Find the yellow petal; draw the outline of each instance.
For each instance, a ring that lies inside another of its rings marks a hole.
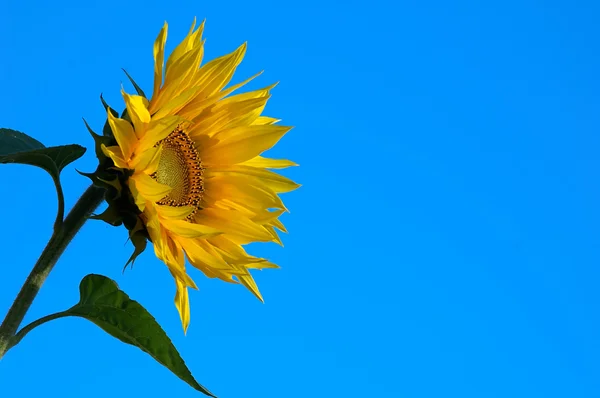
[[[193,86],[199,86],[203,87],[202,96],[204,98],[208,97],[219,91],[228,84],[234,74],[235,70],[242,60],[245,54],[246,48],[246,42],[240,46],[240,47],[230,54],[217,58],[209,62],[200,68],[194,79]]]
[[[205,21],[202,22],[196,31],[194,31],[195,26],[196,22],[196,18],[194,18],[193,22],[188,34],[185,38],[172,52],[167,61],[166,66],[166,73],[169,73],[169,68],[170,70],[172,64],[182,57],[183,55],[192,50],[195,44],[200,38],[204,29]]]
[[[123,158],[123,154],[119,146],[115,146],[107,147],[103,144],[101,144],[101,149],[104,154],[112,160],[116,167],[124,169],[130,168]]]
[[[262,225],[262,224],[269,223],[275,220],[285,212],[285,210],[281,209],[279,210],[271,211],[267,210],[264,212],[253,217],[252,220]]]
[[[154,58],[155,62],[154,73],[154,81],[153,98],[156,97],[160,89],[162,82],[163,75],[164,55],[164,49],[166,41],[167,35],[168,26],[166,21],[158,36],[154,44]]]
[[[163,118],[169,115],[175,114],[187,104],[191,101],[201,92],[203,88],[200,86],[193,86],[186,90],[164,105],[154,114],[153,118]]]
[[[133,179],[129,179],[128,184],[128,186],[130,190],[135,203],[140,211],[143,213],[146,207],[146,199],[138,190]]]
[[[268,225],[264,225],[265,229],[269,232],[272,238],[272,240],[271,241],[276,243],[283,247],[284,246],[282,241],[277,232],[273,227]]]
[[[129,161],[134,148],[137,144],[137,138],[134,132],[132,125],[126,120],[114,117],[110,111],[107,112],[108,117],[108,121],[118,145],[121,149],[125,161]]]
[[[217,229],[206,225],[202,225],[182,220],[162,219],[162,224],[169,230],[174,234],[184,238],[200,238],[216,236],[222,232]]]
[[[275,228],[276,228],[285,233],[287,233],[288,232],[283,223],[278,219],[274,219],[270,221],[269,224]]]
[[[172,188],[166,185],[158,183],[158,182],[146,174],[144,173],[136,173],[130,177],[130,184],[132,181],[139,193],[147,200],[154,202],[160,201],[171,192]]]
[[[160,141],[167,137],[183,120],[178,116],[170,116],[160,119],[151,121],[147,127],[146,133],[139,142],[137,150],[138,153],[142,153],[152,147],[153,147]]]
[[[238,127],[217,133],[214,138],[221,140],[207,152],[201,154],[203,162],[207,165],[221,165],[241,163],[257,156],[269,149],[279,141],[292,127],[272,125],[266,125],[264,126],[250,126]]]
[[[239,212],[232,210],[225,210],[214,208],[208,208],[200,210],[194,217],[197,223],[222,231],[229,234],[258,241],[271,241],[271,234],[264,228]]]
[[[300,187],[300,185],[289,179],[283,176],[268,170],[252,167],[240,165],[234,165],[230,166],[218,166],[210,169],[210,174],[220,175],[242,176],[240,177],[248,176],[252,178],[254,185],[263,185],[278,193],[290,192]]]
[[[180,315],[180,317],[185,334],[190,322],[190,315],[189,296],[187,288],[183,282],[179,279],[175,277],[176,286],[175,305]]]
[[[234,243],[228,239],[224,234],[213,238],[209,238],[208,240],[227,262],[234,264],[247,264],[267,261],[264,259],[248,255],[243,247]]]
[[[158,258],[165,263],[174,277],[184,283],[185,286],[197,289],[197,287],[193,280],[187,274],[185,268],[185,262],[183,250],[179,244],[171,238],[166,229],[161,227],[156,216],[147,223],[147,228],[155,248],[155,252]]]
[[[277,119],[269,117],[264,116],[260,116],[252,123],[255,125],[269,125],[274,124],[280,121],[280,119]]]
[[[256,98],[233,102],[224,103],[223,100],[199,115],[197,119],[189,133],[192,137],[196,134],[193,132],[199,130],[204,134],[212,135],[224,129],[249,125],[260,115],[270,97],[266,96],[264,97]]]
[[[202,96],[191,101],[181,110],[181,116],[189,120],[196,118],[203,110],[214,104],[234,91],[238,89],[246,84],[255,78],[263,73],[262,71],[258,73],[242,82],[232,86],[226,89],[216,93],[206,98]]]
[[[167,219],[182,220],[189,216],[189,215],[195,211],[195,207],[191,206],[176,206],[160,205],[156,205],[156,209],[159,215],[163,218]]]
[[[262,262],[257,262],[246,264],[245,263],[245,267],[252,269],[277,269],[281,268],[278,265],[268,261],[260,261]]]
[[[160,145],[156,147],[149,148],[140,153],[139,152],[135,154],[130,162],[131,168],[137,170],[135,171],[144,172],[147,174],[151,174],[155,172],[158,167],[164,146]]]
[[[265,158],[261,156],[257,156],[240,164],[241,165],[255,167],[259,168],[280,169],[289,167],[298,166],[296,163],[289,160],[283,159],[275,159]]]
[[[173,63],[165,75],[165,81],[163,89],[165,90],[164,96],[168,98],[172,98],[189,87],[192,82],[192,78],[196,70],[198,69],[204,54],[204,50],[203,43],[201,42],[190,51],[186,53],[179,59]],[[160,108],[164,102],[164,97],[162,101],[158,101],[157,106]]]
[[[252,292],[261,302],[265,302],[264,301],[258,287],[250,274],[249,273],[245,275],[241,275],[237,276],[239,282]]]
[[[227,199],[242,205],[247,208],[267,209],[271,208],[286,209],[281,199],[275,192],[256,180],[243,177],[244,176],[224,175],[220,175],[216,176],[208,172],[205,182],[205,194],[206,200],[216,200]]]
[[[129,115],[133,123],[136,136],[138,139],[142,137],[144,129],[144,125],[150,122],[150,114],[147,109],[145,104],[145,100],[143,97],[136,95],[130,95],[126,93],[122,90],[122,95],[125,101],[126,107]]]
[[[207,267],[226,270],[232,267],[224,261],[220,255],[203,240],[195,239],[182,239],[181,243],[189,259],[191,264],[198,268],[203,269]]]

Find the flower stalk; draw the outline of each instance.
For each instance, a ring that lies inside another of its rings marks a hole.
[[[83,194],[63,222],[54,231],[48,243],[25,282],[0,327],[0,360],[16,342],[14,338],[21,323],[43,284],[54,266],[66,248],[94,210],[98,207],[104,198],[104,189],[91,185]]]

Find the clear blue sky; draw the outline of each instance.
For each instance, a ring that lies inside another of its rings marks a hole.
[[[302,165],[285,173],[304,185],[284,198],[291,212],[283,218],[291,234],[284,236],[285,249],[270,244],[253,247],[253,253],[269,257],[283,267],[255,275],[266,301],[263,306],[247,290],[192,273],[201,290],[191,293],[192,321],[186,337],[172,302],[175,288],[167,269],[149,251],[140,258],[132,271],[120,272],[131,251],[125,230],[89,222],[55,268],[27,317],[27,322],[76,303],[80,278],[91,272],[107,275],[154,314],[172,338],[198,380],[222,398],[365,397],[600,397],[600,156],[600,54],[599,6],[591,1],[352,1],[254,2],[60,1],[52,2],[3,0],[0,18],[0,126],[23,130],[48,145],[75,143],[92,146],[81,117],[99,129],[105,116],[98,97],[102,91],[109,102],[123,106],[119,94],[123,66],[148,90],[152,79],[152,44],[164,20],[170,22],[168,49],[186,34],[193,17],[206,18],[207,58],[227,53],[248,40],[248,54],[237,75],[237,82],[264,68],[266,72],[251,88],[281,80],[266,111],[297,127],[271,152],[276,157],[289,157]],[[0,362],[0,384],[6,396],[106,397],[159,396],[193,397],[201,396],[139,350],[116,341],[85,320],[64,318],[35,330]],[[43,171],[25,166],[0,166],[1,249],[0,314],[5,312],[50,235],[56,205],[51,180]],[[62,174],[69,207],[88,183],[70,167]],[[90,151],[74,167],[91,172],[95,161]]]

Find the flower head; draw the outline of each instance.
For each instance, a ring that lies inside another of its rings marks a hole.
[[[149,101],[136,84],[137,96],[122,92],[127,107],[121,116],[108,107],[109,140],[100,141],[98,154],[105,158],[108,167],[102,167],[102,173],[112,172],[115,180],[100,179],[116,188],[117,193],[110,202],[129,231],[136,250],[132,259],[144,249],[147,239],[152,242],[156,256],[166,264],[175,280],[177,290],[175,301],[185,330],[189,324],[190,314],[187,287],[197,287],[186,271],[186,261],[209,277],[243,285],[262,300],[259,290],[250,273],[251,269],[276,268],[275,264],[247,253],[242,246],[252,242],[281,242],[276,229],[286,232],[278,218],[286,209],[278,194],[296,189],[300,185],[270,170],[294,166],[293,162],[262,157],[261,153],[272,147],[291,128],[275,124],[279,120],[261,115],[274,85],[259,90],[237,94],[233,93],[256,76],[238,84],[226,88],[246,51],[245,43],[232,53],[201,65],[204,50],[202,37],[203,23],[195,30],[195,21],[188,34],[164,62],[167,24],[161,30],[154,44],[154,82],[152,95]]]

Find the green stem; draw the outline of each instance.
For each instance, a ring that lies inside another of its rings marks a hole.
[[[25,315],[51,270],[68,245],[86,221],[92,212],[97,208],[104,198],[104,189],[91,185],[83,194],[74,206],[60,227],[56,229],[34,267],[25,282],[0,327],[0,359],[12,345],[12,341]]]
[[[29,324],[18,331],[8,342],[6,349],[6,351],[18,344],[28,333],[36,327],[41,325],[49,321],[60,318],[65,317],[70,315],[65,312],[57,313],[45,316]]]
[[[56,188],[57,194],[58,204],[57,214],[54,225],[54,234],[60,228],[63,222],[64,216],[64,196],[61,184],[58,175],[52,174],[52,178]]]

